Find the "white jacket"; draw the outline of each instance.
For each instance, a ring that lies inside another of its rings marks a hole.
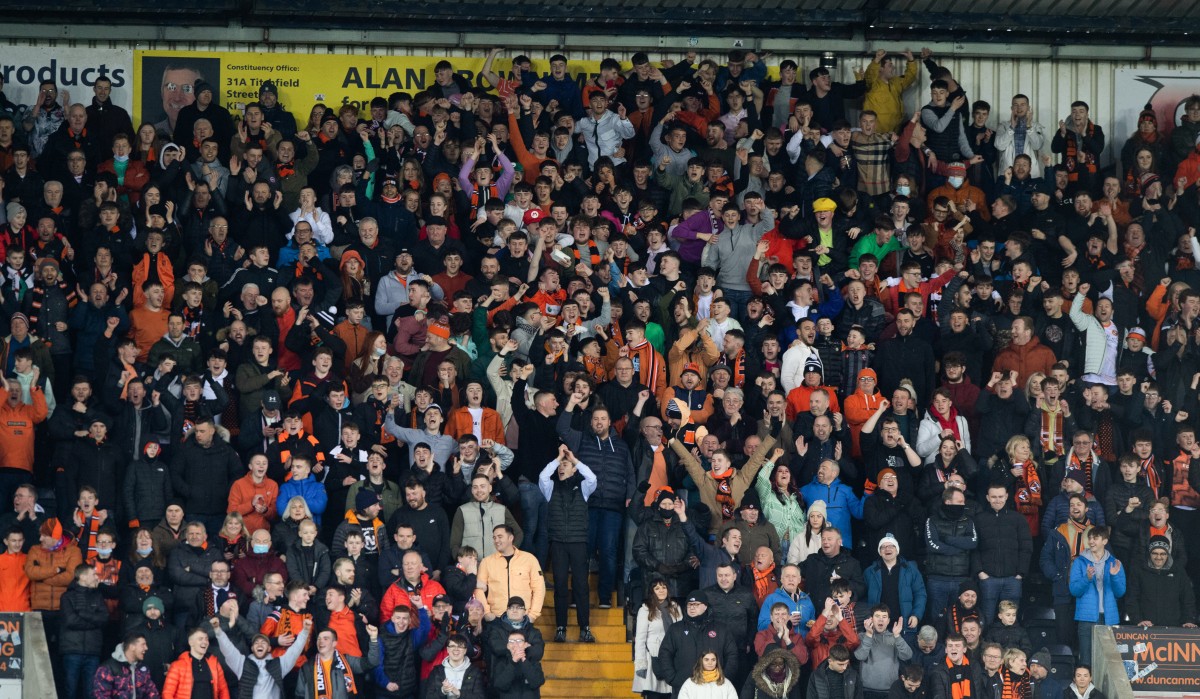
[[[589,110],[589,114],[578,121],[574,130],[575,134],[582,134],[589,154],[589,166],[594,166],[597,159],[603,156],[610,157],[615,165],[625,163],[624,159],[616,156],[617,150],[621,148],[623,141],[634,137],[635,129],[629,120],[611,111],[606,111],[599,120],[594,119]]]
[[[925,464],[933,463],[941,443],[941,426],[930,411],[920,422],[915,449]],[[971,440],[967,421],[960,413],[956,420],[963,447],[967,451],[971,451]]]
[[[709,683],[697,685],[690,678],[684,683],[678,695],[678,699],[737,699],[737,693],[730,678],[726,677],[722,684]]]
[[[1015,134],[1008,120],[1001,120],[996,129],[994,145],[998,153],[998,173],[1001,177],[1005,170],[1012,165],[1017,155],[1026,154],[1032,158],[1031,177],[1037,178],[1042,176],[1043,166],[1039,159],[1039,153],[1046,145],[1045,128],[1034,120],[1027,128],[1023,151],[1018,152],[1015,148]]]
[[[643,604],[638,610],[634,651],[635,674],[633,680],[633,693],[652,692],[666,694],[671,692],[671,684],[654,675],[653,660],[657,655],[666,633],[661,613],[653,622],[649,620],[647,607]],[[674,614],[673,619],[676,623],[682,618],[682,614]],[[645,677],[639,677],[636,673],[643,670],[647,671]]]

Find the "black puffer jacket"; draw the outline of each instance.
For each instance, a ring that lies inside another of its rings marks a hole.
[[[848,548],[841,548],[835,556],[831,557],[825,555],[822,551],[818,551],[806,558],[802,565],[802,570],[807,592],[811,598],[819,603],[832,596],[830,590],[834,573],[849,584],[856,599],[864,599],[866,594],[865,581],[861,565]]]
[[[1018,575],[1023,577],[1028,574],[1032,553],[1032,541],[1028,523],[1024,516],[1007,507],[998,512],[988,506],[975,516],[975,525],[979,544],[971,556],[971,574],[976,575],[982,571],[993,577],[1010,577]]]
[[[697,661],[707,652],[713,651],[720,661],[720,665],[727,677],[737,676],[740,654],[729,631],[715,621],[710,610],[696,616],[685,616],[682,620],[671,625],[659,649],[659,653],[653,660],[654,675],[670,683],[676,693],[690,677]]]
[[[674,517],[668,527],[660,517],[647,518],[638,528],[633,541],[633,558],[644,573],[657,573],[667,578],[671,594],[678,595],[687,592],[676,590],[680,576],[691,571],[688,561],[691,551],[685,529],[691,524],[678,522]]]
[[[624,512],[626,507],[626,502],[634,497],[636,484],[629,450],[625,441],[611,428],[607,437],[599,437],[590,431],[582,432],[571,428],[572,412],[564,411],[558,418],[557,429],[558,435],[568,446],[579,460],[590,467],[597,477],[597,488],[588,501],[590,507]]]
[[[386,681],[381,681],[376,693],[380,697],[410,697],[416,693],[418,677],[417,652],[413,645],[414,630],[410,628],[402,633],[396,634],[393,624],[389,621],[379,635],[382,655],[380,666],[376,672],[377,676],[381,674]],[[387,682],[395,682],[399,687],[397,691],[391,692],[385,689]]]
[[[1147,620],[1152,621],[1155,626],[1180,626],[1185,623],[1196,623],[1196,609],[1193,585],[1186,572],[1169,557],[1163,569],[1156,569],[1151,566],[1146,555],[1132,570],[1125,599],[1126,611],[1132,624]]]
[[[88,588],[81,585],[77,581],[72,583],[63,594],[61,600],[62,623],[59,650],[63,654],[102,655],[103,635],[103,627],[108,619],[108,611],[103,597],[98,588]]]
[[[719,585],[713,585],[704,589],[707,596],[709,609],[714,619],[726,627],[733,636],[736,646],[740,649],[745,648],[753,639],[757,631],[758,606],[750,587],[735,583],[729,591],[721,589]]]
[[[143,446],[139,459],[130,464],[123,487],[124,501],[124,516],[129,520],[151,521],[160,519],[173,495],[169,465],[157,458],[151,459],[146,454]]]
[[[926,522],[924,536],[927,555],[925,569],[926,576],[964,577],[970,574],[971,554],[979,545],[974,521],[964,514],[952,519],[945,513],[945,504],[934,509]]]

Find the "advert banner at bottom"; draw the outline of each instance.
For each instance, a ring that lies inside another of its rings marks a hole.
[[[1120,654],[1134,691],[1161,694],[1195,695],[1200,693],[1200,630],[1178,627],[1154,627],[1118,626],[1113,628],[1117,650]]]

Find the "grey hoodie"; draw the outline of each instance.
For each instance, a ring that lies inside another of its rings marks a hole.
[[[274,679],[266,668],[267,663],[274,659],[270,656],[261,660],[250,654],[243,655],[232,642],[222,626],[216,633],[220,652],[227,665],[241,679],[247,662],[254,663],[259,667],[252,695],[255,699],[283,699],[283,689],[277,686]],[[305,647],[308,639],[309,631],[303,629],[297,636],[295,642],[279,660],[281,676],[286,676],[294,667]]]

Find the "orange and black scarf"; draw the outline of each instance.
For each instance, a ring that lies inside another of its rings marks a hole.
[[[964,655],[961,665],[956,665],[948,658],[944,659],[948,672],[951,691],[951,699],[965,699],[972,696],[971,690],[972,688],[971,679],[972,673],[970,672],[969,659]]]
[[[600,266],[601,257],[597,246],[594,240],[589,238],[587,242],[589,257],[589,265],[592,269],[596,269]],[[579,245],[573,245],[571,249],[577,263],[582,261],[582,254],[579,249]]]
[[[1155,460],[1152,454],[1149,458],[1139,461],[1141,471],[1140,475],[1144,478],[1147,485],[1152,491],[1155,498],[1159,498],[1162,494],[1160,491],[1162,486],[1160,474],[1155,466]]]
[[[1088,519],[1081,523],[1068,518],[1068,520],[1056,529],[1066,540],[1070,550],[1072,560],[1082,553],[1086,546],[1087,535],[1094,525]]]
[[[330,665],[330,670],[327,675],[325,668],[325,663],[318,658],[313,664],[314,679],[313,677],[314,699],[330,699],[336,695],[332,685],[338,672],[342,675],[345,686],[345,696],[357,696],[357,690],[353,673],[346,663],[340,651],[335,650]]]

